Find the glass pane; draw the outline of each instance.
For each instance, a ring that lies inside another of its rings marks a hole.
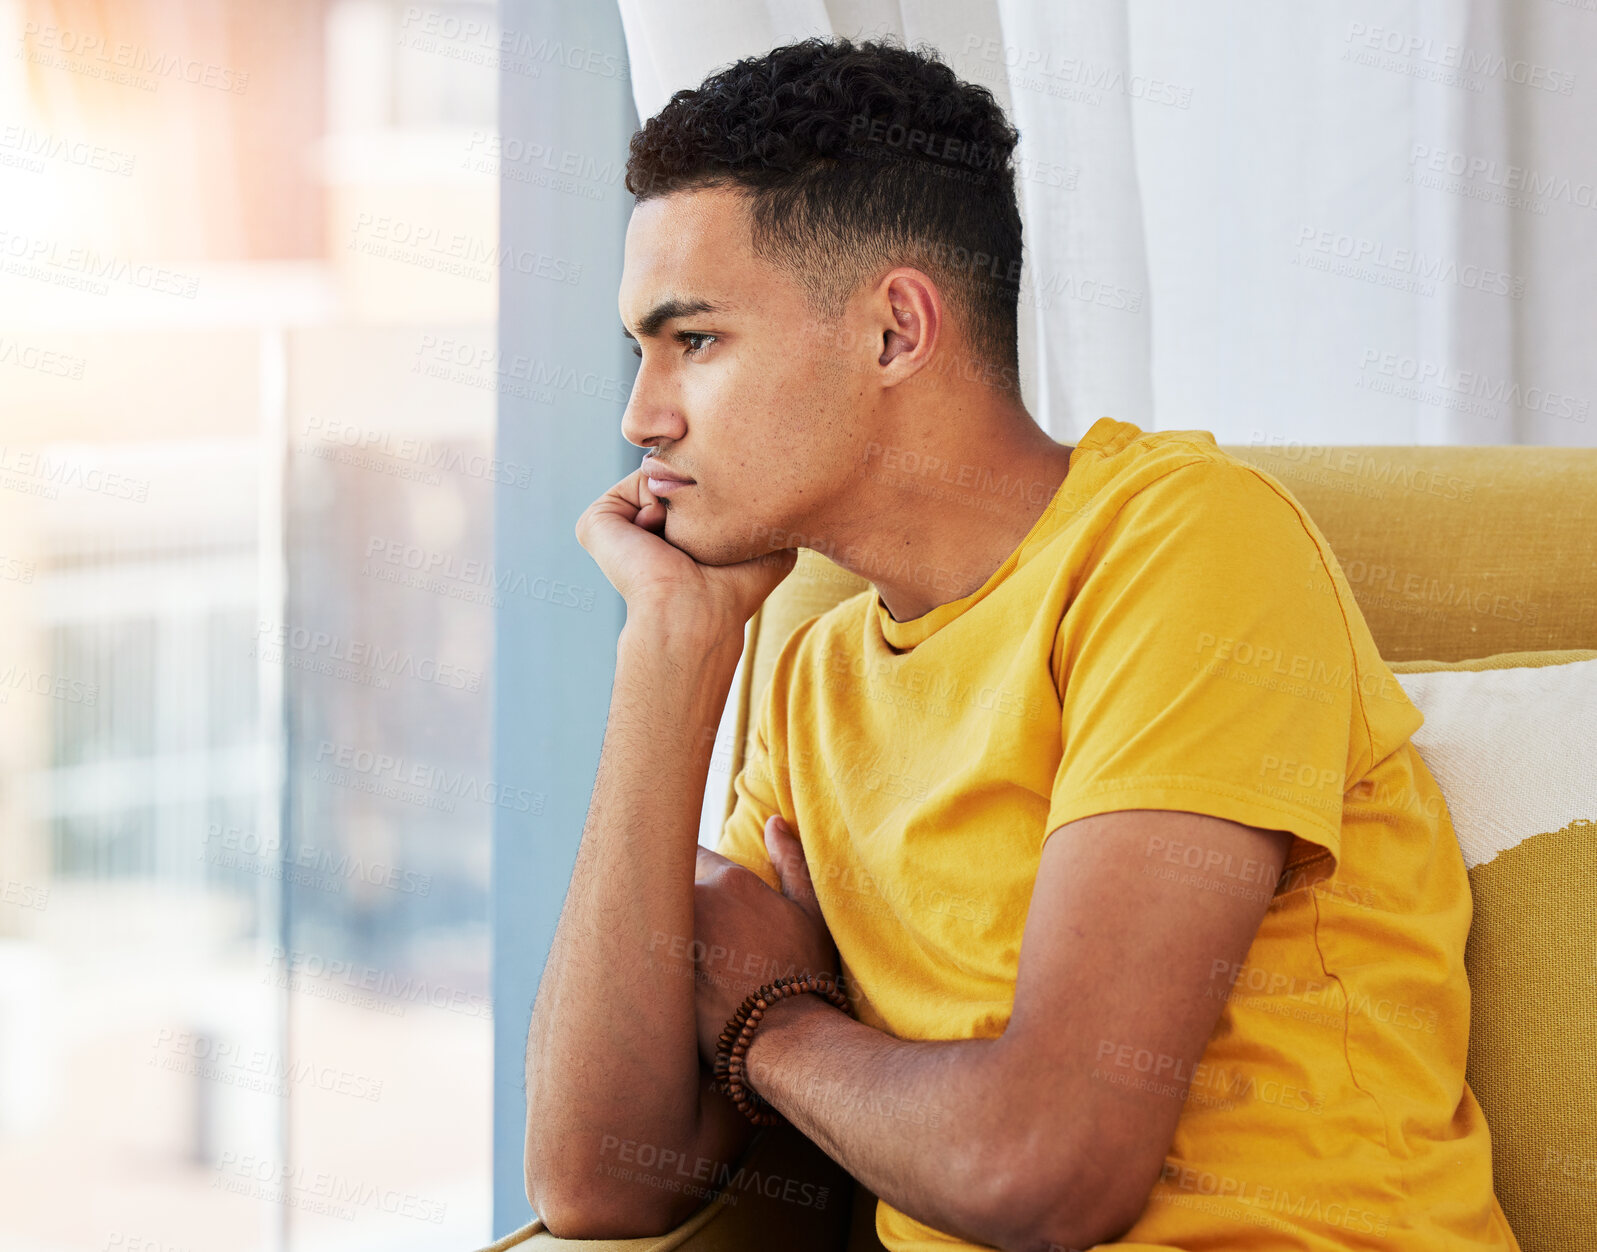
[[[489,829],[495,806],[531,802],[488,772],[493,597],[529,593],[491,570],[495,414],[498,200],[495,136],[494,5],[344,0],[281,6],[138,0],[96,6],[17,0],[0,6],[0,128],[0,1212],[0,1246],[37,1251],[192,1248],[244,1252],[475,1247],[490,1240],[491,1036],[487,936]]]

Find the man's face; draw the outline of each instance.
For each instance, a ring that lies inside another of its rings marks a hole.
[[[869,344],[818,332],[803,293],[786,273],[752,255],[747,207],[736,191],[713,189],[672,194],[638,204],[628,226],[618,306],[624,328],[638,339],[642,362],[621,425],[629,443],[654,447],[662,464],[695,482],[664,498],[667,540],[704,564],[725,565],[785,546],[825,546],[815,524],[836,519],[832,511],[862,467],[869,434],[864,367],[871,358]],[[651,335],[645,321],[651,312],[671,300],[718,305],[718,311],[690,313],[665,320]]]

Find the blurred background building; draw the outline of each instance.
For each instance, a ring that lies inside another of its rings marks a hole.
[[[490,823],[496,806],[533,807],[543,797],[489,771],[489,678],[495,597],[538,593],[490,561],[494,485],[531,479],[494,458],[492,418],[499,389],[534,385],[496,360],[498,161],[494,8],[489,2],[406,5],[380,0],[64,3],[0,2],[0,734],[0,1201],[6,1249],[392,1249],[472,1246],[488,1239],[491,1012],[486,918]]]

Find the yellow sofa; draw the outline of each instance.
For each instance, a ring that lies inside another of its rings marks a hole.
[[[1228,446],[1225,450],[1274,476],[1301,501],[1331,543],[1384,659],[1400,674],[1424,661],[1454,662],[1506,653],[1565,651],[1572,660],[1597,655],[1597,449],[1513,447],[1289,446],[1280,448]],[[1597,1129],[1597,917],[1589,905],[1597,890],[1590,855],[1572,870],[1571,895],[1589,902],[1579,916],[1564,920],[1557,978],[1567,994],[1569,954],[1586,967],[1576,1004],[1587,1016],[1538,1037],[1547,1062],[1568,1078],[1550,1090],[1520,1091],[1503,1054],[1513,1043],[1485,1026],[1535,1013],[1524,988],[1535,985],[1534,970],[1506,976],[1507,965],[1477,948],[1476,935],[1501,933],[1481,925],[1486,905],[1477,886],[1477,914],[1467,958],[1474,1000],[1468,1077],[1493,1131],[1498,1195],[1525,1252],[1556,1252],[1545,1231],[1582,1229],[1586,1212],[1597,1213],[1597,1179],[1548,1177],[1540,1162],[1515,1157],[1516,1146],[1535,1142],[1533,1120],[1549,1101],[1585,1101],[1577,1120]],[[537,1220],[491,1245],[493,1251],[550,1252],[563,1248],[608,1252],[737,1252],[741,1249],[875,1251],[874,1197],[790,1126],[759,1132],[733,1184],[676,1230],[656,1238],[564,1241],[548,1233]],[[749,622],[742,681],[732,696],[738,711],[734,777],[752,740],[752,720],[780,645],[799,623],[870,585],[812,551],[803,550],[798,566]],[[765,1194],[770,1178],[806,1180],[823,1202],[801,1206]],[[1586,1245],[1597,1248],[1597,1221]]]

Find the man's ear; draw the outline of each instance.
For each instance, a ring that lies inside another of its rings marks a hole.
[[[899,267],[885,275],[878,289],[880,294],[882,350],[877,363],[887,369],[889,385],[903,381],[925,366],[936,349],[945,313],[942,297],[932,280],[921,271],[908,267]]]

